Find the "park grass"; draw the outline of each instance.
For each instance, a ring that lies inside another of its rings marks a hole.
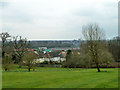
[[[38,67],[40,68],[35,68],[35,71],[28,72],[26,67],[24,67],[20,69],[19,68],[11,70],[12,71],[6,71],[8,72],[3,71],[2,76],[3,76],[2,81],[3,88],[118,88],[118,68],[106,68],[100,70],[103,72],[97,72],[97,70],[95,69],[86,69],[76,68],[72,69],[64,68],[45,68]]]

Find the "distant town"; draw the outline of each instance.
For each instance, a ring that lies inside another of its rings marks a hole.
[[[30,47],[29,49],[27,48],[28,51],[34,51],[34,53],[36,53],[40,58],[36,60],[36,63],[41,63],[46,61],[47,62],[51,62],[49,61],[60,63],[65,61],[66,59],[66,54],[68,50],[74,50],[79,52],[80,50],[80,40],[44,40],[40,41],[30,41]]]

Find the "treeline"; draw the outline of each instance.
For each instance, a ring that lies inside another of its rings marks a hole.
[[[100,71],[100,67],[102,67],[102,65],[106,65],[107,67],[112,64],[115,63],[116,67],[118,64],[116,63],[120,62],[120,37],[116,37],[111,40],[105,40],[105,33],[103,33],[102,29],[96,24],[89,24],[91,25],[87,25],[82,28],[82,32],[84,40],[79,40],[80,50],[68,50],[67,53],[66,57],[66,61],[60,63],[64,67],[68,67],[68,68],[72,67],[76,68],[77,67],[87,68],[96,67],[99,73]],[[2,47],[1,45],[2,51],[1,50],[2,56],[2,60],[3,68],[6,72],[7,71],[11,68],[13,64],[18,64],[20,69],[23,65],[28,67],[28,71],[30,71],[30,69],[36,65],[36,61],[34,61],[41,57],[39,56],[43,53],[39,52],[37,55],[32,49],[33,46],[34,48],[34,44],[32,41],[32,43],[25,38],[23,38],[20,36],[12,36],[8,34],[10,33],[4,32],[5,33],[1,33],[0,36],[2,40]],[[50,48],[50,43],[46,42],[42,44],[47,44]],[[67,42],[56,42],[59,44],[63,43],[62,45]],[[57,56],[57,54],[53,53],[50,54],[55,54],[51,56]],[[78,42],[74,41],[74,44]],[[54,43],[56,45],[57,45],[55,41]],[[47,55],[49,55],[48,53]],[[44,54],[43,56],[45,56]],[[36,44],[37,46],[37,43]]]
[[[71,47],[71,48],[75,47],[79,47],[79,40],[57,40],[59,41],[54,40],[52,41],[31,41],[32,47],[32,48],[45,47],[52,48],[65,47]]]
[[[108,41],[107,43],[109,50],[112,54],[114,59],[116,62],[120,62],[120,37],[118,36],[119,37],[114,37],[113,39]]]

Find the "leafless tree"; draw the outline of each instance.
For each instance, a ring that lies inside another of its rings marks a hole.
[[[23,62],[27,67],[28,65],[28,70],[30,73],[30,69],[34,66],[36,62],[35,61],[37,60],[34,60],[38,58],[36,54],[32,52],[28,52],[26,53],[25,54],[22,58]]]
[[[4,32],[0,34],[0,38],[2,39],[2,57],[4,57],[5,51],[6,43],[9,37],[12,37],[6,32]]]
[[[14,51],[14,55],[15,55],[17,59],[16,63],[20,64],[19,65],[20,68],[22,63],[22,58],[24,55],[26,51],[26,49],[29,45],[29,43],[25,37],[25,39],[20,36],[15,36],[17,37],[13,37],[13,43]]]
[[[105,39],[105,35],[101,28],[96,24],[90,24],[86,26],[83,26],[82,30],[83,36],[86,42],[82,45],[84,45],[82,49],[81,47],[82,50],[83,48],[82,53],[84,56],[85,61],[88,57],[89,63],[91,62],[96,64],[98,72],[100,72],[100,64],[105,63],[110,60],[112,60],[112,56],[111,53],[109,53],[107,49],[104,41]]]
[[[2,59],[2,65],[5,71],[7,71],[11,69],[13,67],[14,61],[12,60],[12,56],[9,54],[8,56],[6,53]]]

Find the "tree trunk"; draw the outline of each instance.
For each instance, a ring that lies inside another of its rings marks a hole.
[[[5,56],[5,52],[3,50],[2,52],[2,57],[4,57]]]
[[[28,68],[29,73],[30,72],[30,68]]]
[[[6,67],[5,71],[9,70],[7,69]]]
[[[99,73],[100,72],[100,68],[98,63],[97,65],[97,69]]]

